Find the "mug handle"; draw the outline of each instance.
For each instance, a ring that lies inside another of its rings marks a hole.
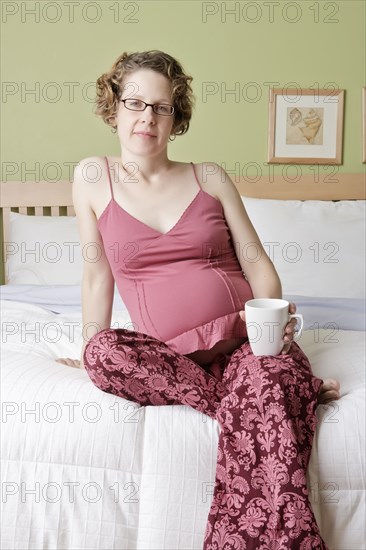
[[[299,339],[301,335],[303,329],[303,325],[304,323],[302,314],[289,314],[289,320],[293,318],[296,318],[300,323],[300,327],[299,329],[294,335],[293,341],[295,341]]]

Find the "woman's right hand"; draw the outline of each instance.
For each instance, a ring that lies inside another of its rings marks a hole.
[[[69,366],[76,368],[83,368],[81,364],[81,361],[77,359],[63,358],[58,358],[60,359],[56,359],[56,362]]]

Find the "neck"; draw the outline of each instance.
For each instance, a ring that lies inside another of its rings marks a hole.
[[[128,151],[121,151],[120,161],[123,169],[131,176],[148,182],[158,177],[163,173],[169,170],[172,164],[167,155],[167,149],[155,156],[148,157],[144,156],[135,155]]]

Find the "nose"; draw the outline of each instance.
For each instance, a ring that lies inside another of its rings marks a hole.
[[[145,110],[141,112],[143,122],[155,122],[156,113],[154,113],[153,108],[152,106],[147,106]]]

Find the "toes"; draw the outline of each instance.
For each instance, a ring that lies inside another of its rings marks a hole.
[[[333,391],[326,391],[320,395],[320,400],[323,404],[326,401],[332,401],[336,399],[339,399],[339,395],[337,392]]]
[[[326,389],[330,389],[331,388],[337,390],[341,389],[340,388],[340,384],[337,380],[330,378],[327,379],[325,379],[323,385]]]
[[[336,390],[332,389],[332,390],[323,391],[319,394],[318,401],[319,404],[323,404],[327,403],[331,401],[338,400],[340,397],[339,392]]]
[[[340,399],[340,385],[338,381],[329,377],[328,379],[325,379],[321,388],[318,398],[318,404],[325,404],[331,401]]]
[[[336,393],[334,394],[339,396],[340,385],[338,381],[333,379],[325,379],[321,388],[321,393],[332,391]]]

